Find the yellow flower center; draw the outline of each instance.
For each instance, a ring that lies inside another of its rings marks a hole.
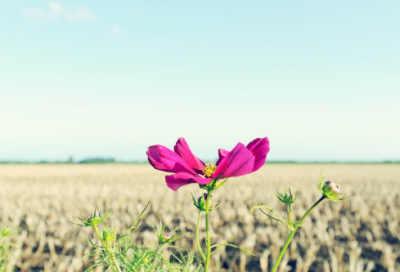
[[[207,178],[210,178],[213,174],[216,171],[217,167],[216,165],[213,165],[209,164],[211,165],[206,165],[204,170],[203,171],[203,176]]]

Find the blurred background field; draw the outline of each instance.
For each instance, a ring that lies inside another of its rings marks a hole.
[[[273,190],[296,186],[300,195],[293,207],[295,216],[299,218],[313,202],[319,198],[318,179],[322,167],[328,179],[338,179],[343,191],[352,195],[347,201],[336,203],[325,201],[314,210],[296,235],[282,263],[280,271],[314,272],[371,271],[400,271],[400,212],[400,168],[398,164],[267,164],[259,172],[246,176],[229,180],[225,187],[215,192],[211,201],[224,203],[219,209],[211,213],[212,232],[217,235],[213,239],[221,242],[236,235],[233,243],[255,253],[255,258],[232,248],[224,248],[212,257],[213,271],[269,271],[287,236],[288,232],[284,225],[279,225],[258,212],[253,217],[248,210],[258,201],[271,207],[286,217],[285,207],[274,197]],[[176,193],[166,187],[163,173],[153,170],[149,165],[116,164],[92,165],[0,165],[0,225],[20,228],[19,234],[13,240],[22,249],[19,258],[13,261],[17,271],[81,271],[88,266],[88,259],[80,260],[90,249],[87,238],[91,237],[95,241],[92,230],[72,225],[69,221],[77,222],[77,216],[85,218],[92,213],[95,207],[102,211],[113,209],[113,213],[108,223],[120,230],[130,226],[149,200],[151,204],[143,219],[143,223],[134,237],[138,244],[153,246],[156,240],[151,227],[161,220],[171,229],[178,227],[187,232],[185,238],[176,243],[195,251],[194,232],[197,212],[191,201],[189,190],[200,196],[200,189],[195,185],[183,187]],[[170,254],[166,250],[163,255],[168,258]]]

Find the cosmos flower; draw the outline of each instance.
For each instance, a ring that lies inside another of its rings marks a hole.
[[[147,154],[149,163],[157,170],[174,173],[173,175],[167,175],[166,180],[167,186],[176,192],[182,186],[193,183],[197,183],[201,185],[207,184],[214,180],[227,179],[225,178],[242,176],[258,170],[265,163],[267,155],[270,149],[268,137],[255,139],[246,146],[240,142],[230,151],[219,149],[219,159],[215,165],[207,165],[192,153],[185,139],[180,137],[175,146],[173,151],[162,145],[156,145],[148,147]]]

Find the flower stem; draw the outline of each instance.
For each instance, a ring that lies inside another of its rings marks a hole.
[[[292,239],[295,233],[305,219],[309,214],[321,201],[325,199],[325,196],[322,196],[314,205],[310,207],[300,220],[295,226],[293,230],[291,230],[287,239],[283,247],[282,248],[280,253],[277,259],[271,272],[276,272],[282,258]],[[289,208],[290,213],[291,215],[291,208]]]
[[[292,223],[292,212],[291,203],[288,204],[289,216],[289,222]]]
[[[196,240],[198,251],[199,251],[203,261],[205,261],[206,258],[202,250],[201,245],[199,239],[199,227],[201,216],[202,211],[199,211],[199,214],[197,222],[196,231]]]
[[[209,224],[209,210],[210,206],[211,190],[209,190],[207,191],[206,208],[205,215],[206,221],[206,225],[207,243],[206,242],[207,249],[206,254],[207,254],[205,262],[204,272],[208,272],[209,271],[209,267],[211,252],[211,242]]]
[[[118,272],[122,272],[120,268],[117,263],[115,256],[115,255],[112,250],[111,250],[109,246],[108,247],[102,238],[100,234],[99,230],[96,225],[93,225],[94,231],[95,229],[96,234],[101,242],[104,248],[108,253],[111,257],[111,260],[113,264],[117,270]]]
[[[153,261],[153,263],[150,270],[148,271],[153,271],[159,262],[162,257],[161,255],[161,251],[163,247],[164,244],[161,244],[158,249],[156,255],[156,256]]]

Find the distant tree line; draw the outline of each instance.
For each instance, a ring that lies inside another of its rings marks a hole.
[[[116,164],[114,163],[123,164],[148,164],[147,160],[145,161],[121,161],[111,157],[91,157],[76,161],[71,156],[66,160],[51,160],[29,161],[5,161],[0,161],[0,164]],[[391,161],[387,160],[383,161],[304,161],[286,160],[274,161],[270,160],[270,161],[267,160],[266,164],[399,164],[400,160],[396,161]]]

